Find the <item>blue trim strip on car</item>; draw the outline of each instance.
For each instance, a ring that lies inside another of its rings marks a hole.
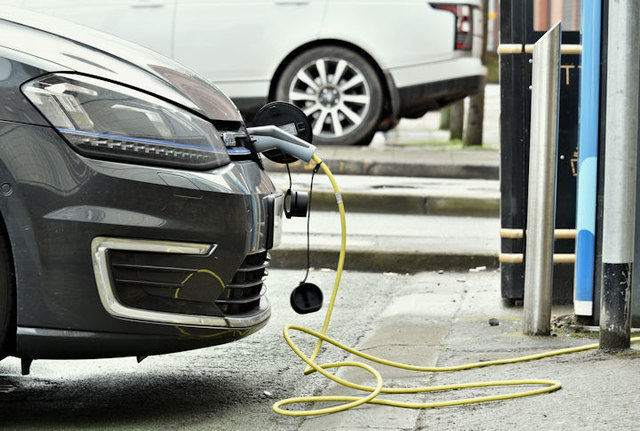
[[[62,133],[69,133],[76,134],[114,139],[136,142],[168,146],[174,146],[207,151],[214,152],[211,148],[169,141],[153,140],[155,139],[138,138],[116,135],[106,134],[94,132],[83,131],[60,128],[56,129]]]
[[[247,148],[241,147],[239,148],[227,148],[227,152],[228,154],[237,155],[242,155],[251,154],[251,151]]]

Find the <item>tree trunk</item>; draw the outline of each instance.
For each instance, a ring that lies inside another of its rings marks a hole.
[[[466,131],[463,142],[463,146],[482,146],[484,111],[484,84],[480,91],[476,94],[470,97],[469,109],[467,118]],[[488,0],[483,0],[483,34],[481,59],[483,64],[486,64],[487,25],[488,17]]]
[[[451,110],[450,106],[447,106],[440,109],[440,124],[439,129],[442,130],[449,130],[450,128],[450,114]]]
[[[464,114],[464,99],[463,99],[450,105],[450,140],[461,140],[463,136]]]
[[[480,92],[470,97],[466,126],[464,135],[463,146],[467,147],[472,146],[482,146],[483,132],[484,106],[484,88],[482,88]]]

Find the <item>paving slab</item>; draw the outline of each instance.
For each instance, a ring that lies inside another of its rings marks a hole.
[[[335,178],[342,195],[346,211],[393,214],[444,215],[473,216],[499,216],[500,196],[498,180],[475,179],[417,178],[382,176],[362,176],[336,175]],[[336,200],[332,185],[326,176],[319,174],[313,179],[312,202],[312,209],[323,211],[336,210]],[[291,178],[292,190],[309,192],[311,181],[311,173],[305,174],[293,174]],[[288,175],[284,173],[274,173],[271,177],[275,185],[282,190],[287,190],[290,184]]]
[[[499,219],[494,217],[427,216],[388,214],[374,214],[346,212],[347,238],[347,252],[344,266],[350,270],[409,273],[431,270],[468,270],[483,266],[493,268],[498,267],[499,237]],[[340,241],[340,225],[338,212],[312,212],[310,223],[310,261],[312,266],[318,268],[335,268],[338,260]],[[283,244],[271,251],[272,267],[287,268],[305,268],[307,256],[307,219],[293,218],[283,222]]]
[[[499,154],[495,149],[463,150],[454,150],[421,146],[401,147],[396,146],[379,148],[335,146],[318,148],[316,153],[329,167],[335,174],[416,177],[473,179],[499,179]],[[289,168],[294,172],[311,172],[315,166],[315,162],[298,162],[290,163]],[[265,160],[265,168],[269,173],[286,172],[286,166]]]
[[[332,415],[305,419],[299,429],[400,430],[580,430],[637,429],[636,412],[640,399],[640,375],[637,371],[640,359],[640,348],[633,344],[632,349],[615,354],[595,350],[509,365],[486,367],[459,372],[417,373],[413,378],[405,372],[385,372],[386,384],[392,387],[439,385],[468,382],[531,379],[548,379],[561,381],[563,387],[554,393],[469,405],[419,410],[368,405]],[[588,328],[568,326],[555,330],[549,337],[522,336],[522,308],[506,305],[500,301],[500,274],[496,271],[483,271],[478,273],[430,272],[412,276],[407,286],[397,291],[355,347],[410,364],[446,366],[518,356],[597,342],[597,335]],[[493,387],[403,396],[398,399],[416,402],[428,402],[518,392],[531,387],[516,386],[504,388]],[[364,373],[341,369],[340,373],[361,384],[371,384],[371,378]],[[346,394],[345,390],[330,382],[319,394],[326,395]],[[553,306],[553,316],[561,316],[571,311],[567,306]],[[399,304],[414,303],[404,314]],[[418,304],[448,304],[437,309]],[[497,320],[497,325],[490,325],[491,318]],[[383,397],[397,399],[392,394]]]

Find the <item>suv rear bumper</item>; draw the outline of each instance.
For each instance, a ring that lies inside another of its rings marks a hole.
[[[484,74],[481,75],[469,76],[427,83],[398,88],[399,105],[397,117],[419,118],[428,111],[438,109],[460,99],[476,93],[481,89],[485,82],[486,78]]]

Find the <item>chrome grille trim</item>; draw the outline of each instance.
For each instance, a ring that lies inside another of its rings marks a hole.
[[[268,264],[265,260],[265,263],[260,265],[248,266],[242,266],[238,268],[238,272],[246,272],[257,271],[263,269],[267,270]]]
[[[127,284],[139,286],[164,288],[171,289],[175,289],[183,287],[183,284],[179,283],[170,283],[158,282],[139,280],[133,280],[117,278],[115,280],[116,284]]]
[[[217,244],[209,244],[163,241],[100,237],[95,237],[91,243],[92,260],[98,292],[102,305],[109,314],[115,317],[149,322],[179,325],[237,328],[244,328],[257,325],[267,320],[270,316],[270,307],[268,301],[260,295],[259,302],[249,315],[241,314],[223,317],[163,312],[130,307],[119,302],[113,288],[107,255],[109,250],[119,250],[179,254],[210,255],[216,248]]]
[[[226,287],[228,289],[245,289],[258,286],[262,284],[263,280],[261,279],[243,283],[239,283],[227,284]]]
[[[259,293],[251,296],[239,298],[229,298],[225,299],[219,298],[216,301],[217,304],[244,304],[259,300],[266,292],[266,287],[263,287]]]

